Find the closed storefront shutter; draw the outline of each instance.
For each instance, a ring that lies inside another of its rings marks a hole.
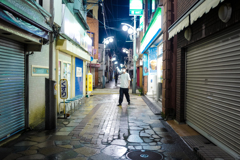
[[[25,111],[24,113],[25,108],[24,91],[25,91],[24,80],[25,75],[24,46],[17,42],[0,37],[0,141],[1,141],[14,134],[24,129],[25,125]]]
[[[225,31],[220,34],[193,45],[187,48],[186,59],[186,120],[188,124],[197,130],[216,144],[229,153],[233,155],[240,154],[240,31],[239,27],[234,29],[234,31]]]

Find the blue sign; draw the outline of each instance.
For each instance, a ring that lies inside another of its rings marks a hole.
[[[79,95],[83,95],[83,79],[85,76],[83,73],[83,69],[80,69],[82,70],[78,70],[82,72],[82,73],[81,75],[83,76],[78,76],[79,75],[81,74],[79,72],[77,76],[77,73],[78,72],[76,72],[75,79],[75,96]],[[79,59],[80,58],[75,58],[75,67],[76,71],[79,69],[77,68],[83,68],[83,60]]]
[[[143,54],[143,76],[148,76],[149,75],[149,71],[148,58],[148,54]]]
[[[149,73],[152,75],[157,75],[157,47],[152,47],[154,48],[149,48]]]

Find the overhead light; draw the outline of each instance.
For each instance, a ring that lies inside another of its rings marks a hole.
[[[126,49],[123,49],[123,52],[126,52]]]
[[[133,33],[133,29],[131,28],[129,28],[128,31],[129,34],[132,34]]]
[[[116,59],[117,58],[112,58],[112,61],[115,61]]]
[[[125,25],[122,27],[123,31],[127,31],[128,29],[129,28]]]
[[[113,63],[116,64],[118,64],[118,62]]]
[[[111,38],[110,37],[109,42],[113,42],[113,38]]]
[[[106,40],[105,43],[108,44],[109,44],[109,40]]]

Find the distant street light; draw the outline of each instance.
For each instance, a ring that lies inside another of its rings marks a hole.
[[[118,64],[118,62],[113,63],[116,64]]]
[[[133,35],[133,56],[134,54],[133,59],[134,65],[133,74],[132,89],[132,93],[136,93],[136,56],[137,58],[136,51],[136,38],[137,34],[136,29],[136,16],[134,16],[134,27],[133,27],[130,25],[126,23],[120,23],[124,26],[121,28],[125,31],[129,31],[127,32],[131,35]]]
[[[102,74],[103,77],[102,88],[105,88],[105,73],[104,69],[105,63],[105,51],[106,45],[110,43],[111,42],[113,42],[113,38],[115,37],[112,36],[110,37],[104,38],[104,42],[103,40],[104,45],[103,60],[103,76]],[[109,65],[108,67],[108,73],[109,71]]]

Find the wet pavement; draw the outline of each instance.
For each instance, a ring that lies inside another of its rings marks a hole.
[[[131,101],[131,105],[127,105],[126,98],[121,107],[117,107],[118,98],[119,94],[111,94],[102,92],[101,94],[96,94],[86,99],[84,105],[80,107],[80,109],[74,112],[69,119],[58,119],[57,130],[52,131],[40,130],[35,130],[26,132],[17,139],[1,147],[0,148],[0,159],[8,160],[15,159],[20,159],[24,160],[31,159],[60,160],[70,159],[73,160],[123,160],[128,159],[126,155],[132,151],[142,151],[140,152],[150,151],[159,154],[165,160],[195,160],[199,159],[193,150],[192,152],[175,132],[171,128],[165,121],[158,120],[162,118],[158,115],[154,115],[142,98],[141,96],[134,95],[130,95]],[[147,154],[139,154],[146,159],[150,159]],[[118,87],[112,87],[111,90],[118,90]]]

